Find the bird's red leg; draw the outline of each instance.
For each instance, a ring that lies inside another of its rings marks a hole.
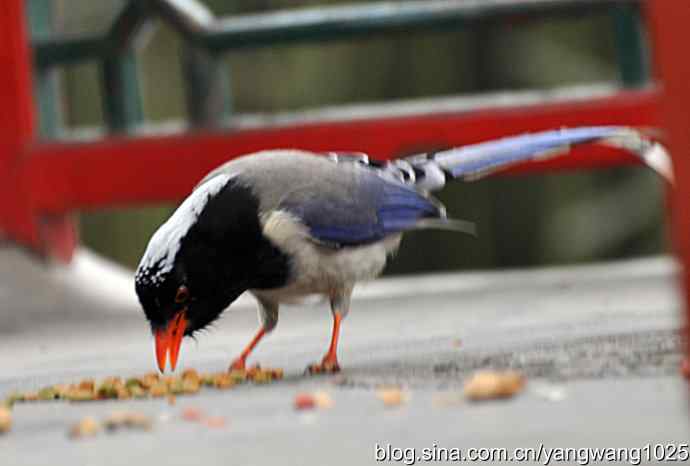
[[[333,373],[341,371],[337,359],[337,346],[339,337],[339,333],[342,315],[336,311],[333,315],[333,326],[331,342],[328,351],[322,360],[320,364],[312,364],[307,369],[310,374],[322,373]]]
[[[262,326],[253,338],[245,348],[242,352],[239,357],[234,360],[231,364],[229,370],[244,370],[246,366],[246,359],[255,347],[265,334],[266,332],[265,328]]]

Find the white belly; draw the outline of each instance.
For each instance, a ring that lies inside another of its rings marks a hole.
[[[278,247],[290,256],[292,260],[291,268],[293,280],[285,287],[267,290],[252,290],[253,294],[276,303],[284,303],[297,302],[307,296],[315,294],[331,296],[354,286],[356,282],[373,279],[381,273],[386,264],[387,256],[395,252],[399,246],[401,235],[394,235],[378,242],[362,246],[335,249],[320,245],[311,238],[306,227],[288,213],[281,211],[274,211],[262,219],[264,234]]]

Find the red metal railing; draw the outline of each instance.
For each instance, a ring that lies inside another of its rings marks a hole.
[[[28,184],[31,205],[39,211],[56,213],[79,208],[97,208],[117,204],[150,203],[182,198],[205,173],[222,162],[240,155],[268,148],[297,147],[316,151],[341,150],[364,151],[379,159],[393,158],[417,149],[447,147],[475,142],[505,135],[564,126],[607,124],[650,126],[658,124],[656,91],[624,91],[616,96],[582,102],[536,105],[525,108],[505,108],[463,113],[448,113],[307,124],[235,131],[199,132],[167,136],[111,139],[90,143],[61,143],[39,144],[31,148],[23,166]],[[535,163],[520,167],[519,171],[611,166],[636,161],[620,151],[597,148],[579,152],[576,157]]]
[[[320,151],[333,149],[363,151],[381,159],[396,157],[414,150],[434,149],[476,142],[499,136],[562,126],[613,124],[654,126],[659,122],[656,90],[629,91],[589,100],[560,101],[526,106],[500,107],[438,112],[431,108],[419,113],[364,119],[347,119],[310,122],[296,121],[278,126],[265,126],[258,129],[203,131],[175,135],[146,137],[113,137],[90,143],[37,142],[34,133],[34,106],[31,93],[32,76],[23,0],[5,0],[0,8],[0,64],[8,72],[0,74],[0,100],[7,123],[0,126],[0,139],[3,145],[0,154],[0,229],[12,239],[42,253],[68,260],[76,245],[75,229],[69,219],[70,211],[116,205],[149,203],[181,199],[205,172],[229,158],[261,149],[281,147],[295,147]],[[632,162],[629,158],[613,149],[581,152],[576,157],[528,165],[513,171],[577,168],[613,165]]]
[[[560,101],[526,106],[502,107],[434,113],[433,109],[410,115],[339,121],[294,122],[277,126],[266,126],[259,129],[204,131],[168,136],[125,138],[114,137],[91,143],[35,142],[29,49],[22,0],[6,0],[0,7],[1,66],[8,72],[1,75],[0,103],[8,120],[0,129],[3,148],[0,154],[0,177],[3,195],[0,199],[0,229],[13,239],[38,251],[68,260],[76,244],[76,237],[69,216],[70,211],[117,205],[166,201],[182,198],[205,172],[227,159],[256,150],[279,147],[297,147],[320,151],[334,149],[364,151],[382,160],[415,150],[433,149],[476,142],[505,135],[569,125],[618,124],[653,126],[658,123],[657,92],[653,90],[631,91],[589,100]],[[615,165],[633,160],[614,150],[582,151],[577,157],[527,165],[514,171],[576,168]]]

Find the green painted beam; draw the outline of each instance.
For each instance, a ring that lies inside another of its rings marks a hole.
[[[378,2],[340,6],[304,8],[257,14],[241,15],[216,20],[194,0],[150,0],[150,2],[135,1],[136,7],[155,9],[196,47],[206,48],[216,52],[248,47],[259,47],[293,42],[333,40],[390,32],[404,32],[421,29],[457,28],[472,22],[499,19],[506,16],[532,17],[586,15],[599,11],[639,4],[639,0],[466,0],[461,2],[445,0],[415,0],[403,2]],[[44,67],[101,57],[106,53],[109,44],[105,36],[66,36],[62,37],[37,37],[33,40],[38,67]]]
[[[632,0],[466,0],[462,1],[436,0],[414,0],[403,2],[379,2],[330,7],[305,8],[229,17],[217,20],[198,0],[131,0],[126,4],[107,34],[100,36],[66,36],[50,37],[46,28],[36,28],[34,36],[35,58],[38,70],[45,70],[53,66],[93,59],[101,60],[104,91],[104,106],[108,125],[112,131],[126,131],[141,123],[143,116],[133,44],[139,31],[154,12],[174,27],[186,38],[184,70],[187,76],[186,96],[191,122],[195,125],[215,124],[231,111],[228,70],[220,59],[221,52],[248,47],[272,46],[303,41],[323,41],[421,29],[459,28],[467,24],[491,20],[558,16],[589,15],[595,12],[612,11],[617,35],[622,79],[627,85],[641,85],[648,78],[643,32],[638,12],[639,2]],[[39,22],[50,16],[38,6],[49,4],[49,0],[30,0],[38,9],[31,15]],[[39,80],[38,92],[49,92],[49,86]]]
[[[132,130],[143,122],[143,110],[141,93],[139,83],[137,60],[134,51],[134,46],[136,38],[148,19],[149,15],[147,3],[139,1],[130,1],[120,12],[110,29],[107,36],[107,51],[101,65],[104,92],[103,96],[105,117],[108,128],[114,132],[124,132]]]
[[[58,77],[55,70],[40,67],[34,74],[34,91],[38,107],[38,118],[39,136],[44,137],[57,137],[63,128],[63,116],[60,106]],[[52,0],[29,0],[27,11],[31,33],[33,35],[49,34],[54,30]]]
[[[650,78],[649,62],[648,58],[649,54],[646,46],[645,33],[642,22],[640,9],[635,5],[621,5],[612,10],[612,18],[615,36],[619,67],[621,80],[625,86],[638,87],[644,85]]]
[[[196,47],[188,45],[184,47],[182,63],[184,76],[186,104],[190,123],[194,127],[216,126],[220,125],[225,117],[229,116],[231,109],[230,80],[228,66],[222,55],[214,54]]]
[[[114,132],[127,132],[137,127],[143,120],[143,115],[136,59],[133,53],[119,53],[106,58],[101,65],[103,84],[103,97],[105,120],[109,129]]]
[[[333,40],[373,34],[395,32],[409,32],[416,29],[426,29],[457,28],[473,22],[497,19],[507,16],[531,17],[587,15],[599,11],[605,11],[613,6],[629,4],[630,0],[469,0],[463,2],[442,0],[418,0],[402,2],[380,2],[331,7],[306,8],[237,16],[221,19],[210,24],[196,39],[212,50],[218,51],[283,44],[292,42]]]
[[[106,53],[107,47],[107,41],[105,36],[65,36],[51,37],[39,36],[33,38],[32,42],[34,50],[34,59],[37,67],[42,68],[75,63],[83,61],[94,60],[101,57]]]
[[[120,11],[116,17],[107,34],[107,38],[110,48],[121,51],[130,50],[136,48],[137,39],[151,17],[153,12],[148,2],[137,0],[130,0]]]

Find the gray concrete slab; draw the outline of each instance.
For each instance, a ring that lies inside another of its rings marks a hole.
[[[48,403],[17,406],[13,433],[0,438],[1,464],[223,464],[375,464],[375,445],[409,448],[476,448],[634,447],[690,440],[686,385],[677,374],[680,355],[679,327],[680,303],[675,284],[676,266],[666,257],[609,264],[521,271],[440,275],[381,280],[362,287],[343,326],[340,376],[303,377],[302,369],[321,356],[330,335],[330,315],[323,303],[286,308],[275,332],[260,345],[253,360],[286,370],[286,380],[267,386],[247,386],[225,392],[208,391],[196,397],[180,398],[174,408],[161,401],[100,402],[89,404]],[[152,339],[136,306],[128,276],[84,252],[69,270],[32,264],[16,251],[0,251],[0,316],[12,325],[0,330],[0,393],[89,377],[139,374],[154,369]],[[250,301],[244,299],[207,334],[183,345],[180,365],[206,370],[222,370],[256,330],[256,316]],[[458,396],[463,380],[476,368],[518,368],[530,378],[525,392],[512,401],[470,404]],[[145,411],[158,420],[152,433],[125,432],[74,443],[66,437],[68,426],[85,414],[100,417],[124,407]],[[294,411],[292,403],[295,393],[319,389],[330,392],[336,404],[331,410],[303,413]],[[179,413],[185,406],[197,406],[212,414],[227,417],[227,429],[214,430],[179,420]],[[409,402],[397,409],[385,409],[375,395],[376,386],[400,383],[410,394]]]

